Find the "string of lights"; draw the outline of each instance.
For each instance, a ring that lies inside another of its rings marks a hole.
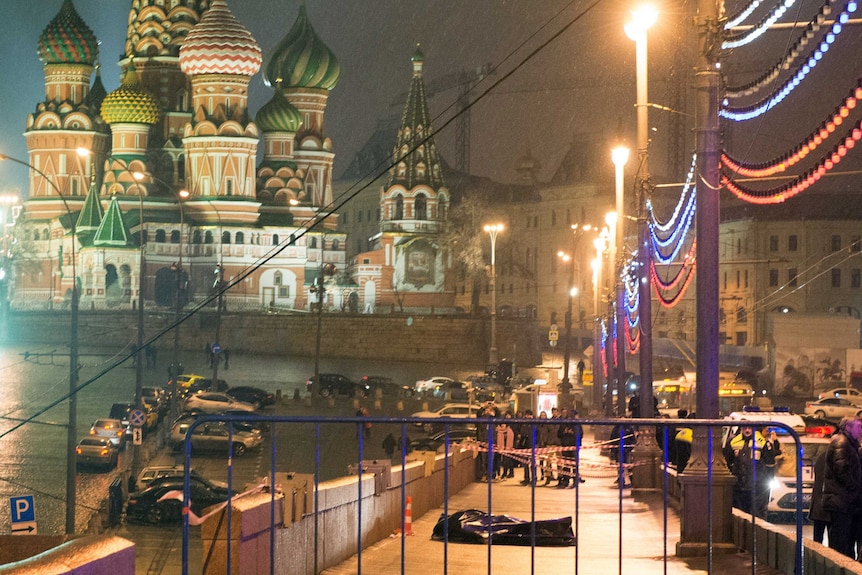
[[[770,26],[782,17],[787,10],[795,4],[795,0],[786,0],[776,5],[774,9],[764,18],[749,30],[744,31],[737,33],[728,34],[726,38],[722,43],[721,48],[726,50],[743,46],[752,42],[766,32]]]
[[[776,91],[770,96],[754,104],[741,107],[730,106],[727,95],[723,101],[719,116],[723,118],[735,121],[744,121],[759,117],[779,104],[804,81],[809,74],[818,64],[844,29],[843,25],[849,18],[849,14],[856,11],[856,1],[850,1],[845,9],[819,44],[809,55],[806,61],[799,65],[795,73]]]
[[[725,30],[729,30],[741,24],[760,6],[762,0],[755,0],[746,6],[736,15],[728,19],[724,26]]]
[[[792,151],[783,155],[777,159],[760,163],[747,163],[734,158],[724,150],[721,155],[721,163],[724,168],[738,175],[749,177],[767,177],[782,173],[805,158],[823,144],[837,129],[857,106],[858,102],[862,97],[862,78],[860,78],[855,86],[844,100],[842,104],[837,107],[830,117],[826,120],[798,146]]]
[[[816,15],[805,28],[791,48],[766,72],[755,80],[737,87],[725,87],[724,92],[725,97],[736,98],[750,95],[770,86],[783,70],[788,70],[792,67],[794,62],[800,55],[805,46],[809,44],[820,29],[832,10],[832,0],[827,0]],[[849,0],[845,7],[845,11],[848,5],[855,2],[855,0]]]
[[[680,212],[683,208],[683,205],[687,203],[686,198],[689,193],[693,194],[692,182],[694,181],[694,177],[696,165],[696,154],[693,154],[689,170],[684,183],[683,189],[680,195],[680,199],[675,207],[671,218],[666,222],[659,221],[655,214],[652,204],[651,199],[648,198],[646,202],[646,209],[649,216],[651,228],[664,233],[676,227],[680,217]]]

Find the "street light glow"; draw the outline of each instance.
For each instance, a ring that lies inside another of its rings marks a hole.
[[[648,29],[654,25],[657,20],[658,12],[656,8],[649,4],[643,4],[631,11],[632,20],[624,25],[624,29],[627,36],[633,41],[637,41],[645,36]]]
[[[608,212],[605,216],[605,221],[608,226],[613,227],[615,226],[618,220],[617,212]]]
[[[614,165],[618,168],[624,166],[627,162],[629,158],[630,152],[629,148],[625,146],[618,146],[612,149],[612,161]]]
[[[502,223],[498,223],[496,224],[486,224],[484,227],[484,231],[490,233],[495,233],[503,231],[504,227]]]

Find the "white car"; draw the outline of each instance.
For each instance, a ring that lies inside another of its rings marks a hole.
[[[426,379],[417,381],[415,384],[415,391],[418,393],[429,392],[433,393],[438,387],[448,384],[455,383],[455,380],[447,377],[435,376]]]
[[[89,432],[89,436],[109,439],[115,447],[120,448],[124,447],[126,436],[127,426],[122,425],[121,420],[108,418],[100,418],[95,421],[91,427]]]
[[[862,405],[856,404],[848,400],[835,397],[825,397],[827,398],[806,402],[804,413],[810,415],[833,421],[837,421],[844,417],[862,417]]]
[[[203,392],[190,395],[184,400],[183,407],[183,411],[194,411],[206,413],[223,413],[229,411],[241,411],[252,412],[256,409],[253,405],[239,401],[224,393],[220,392]]]
[[[848,400],[853,403],[862,404],[862,391],[854,388],[845,387],[841,388],[836,388],[823,392],[818,395],[818,399],[823,399],[831,397]]]
[[[448,403],[434,411],[421,411],[412,414],[412,417],[427,419],[436,418],[451,418],[460,420],[463,419],[476,418],[479,411],[484,408],[484,404],[472,403],[474,404],[462,403]],[[418,422],[413,424],[417,427],[423,428],[428,432],[432,431],[435,427],[433,423]]]
[[[770,491],[767,509],[767,520],[774,522],[786,519],[792,521],[796,510],[796,467],[797,463],[795,442],[789,435],[779,436],[783,456],[776,468],[776,474],[770,485]],[[810,508],[814,477],[813,468],[814,462],[821,452],[825,452],[829,445],[831,438],[801,435],[800,439],[803,451],[802,470],[802,510],[805,517]]]

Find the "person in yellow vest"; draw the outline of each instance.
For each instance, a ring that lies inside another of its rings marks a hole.
[[[691,454],[693,435],[693,429],[688,427],[678,429],[675,438],[675,462],[678,474],[683,473],[687,465]]]
[[[761,517],[765,517],[768,500],[762,495],[762,491],[755,489],[767,472],[765,460],[775,459],[771,452],[772,448],[762,434],[753,427],[746,425],[729,441],[724,450],[725,459],[732,474],[736,476],[737,480],[733,490],[733,506]]]

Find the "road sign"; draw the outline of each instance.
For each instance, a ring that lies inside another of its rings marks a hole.
[[[557,341],[555,340],[551,340],[550,339],[549,344],[552,347],[556,347],[557,343]]]
[[[129,417],[129,423],[135,428],[140,428],[145,424],[146,420],[146,415],[141,409],[135,409],[130,412]]]
[[[134,427],[132,431],[133,431],[133,445],[142,445],[142,429],[139,427]]]
[[[216,343],[211,345],[211,350],[213,354],[219,354],[221,350],[221,348],[220,344]]]
[[[558,331],[558,327],[557,324],[551,324],[550,329],[550,331]]]
[[[10,497],[11,515],[12,524],[11,529],[12,534],[17,535],[37,534],[35,518],[34,497],[31,495]]]
[[[556,342],[559,338],[559,333],[557,330],[551,329],[553,330],[550,330],[548,335],[549,341],[554,342]]]

